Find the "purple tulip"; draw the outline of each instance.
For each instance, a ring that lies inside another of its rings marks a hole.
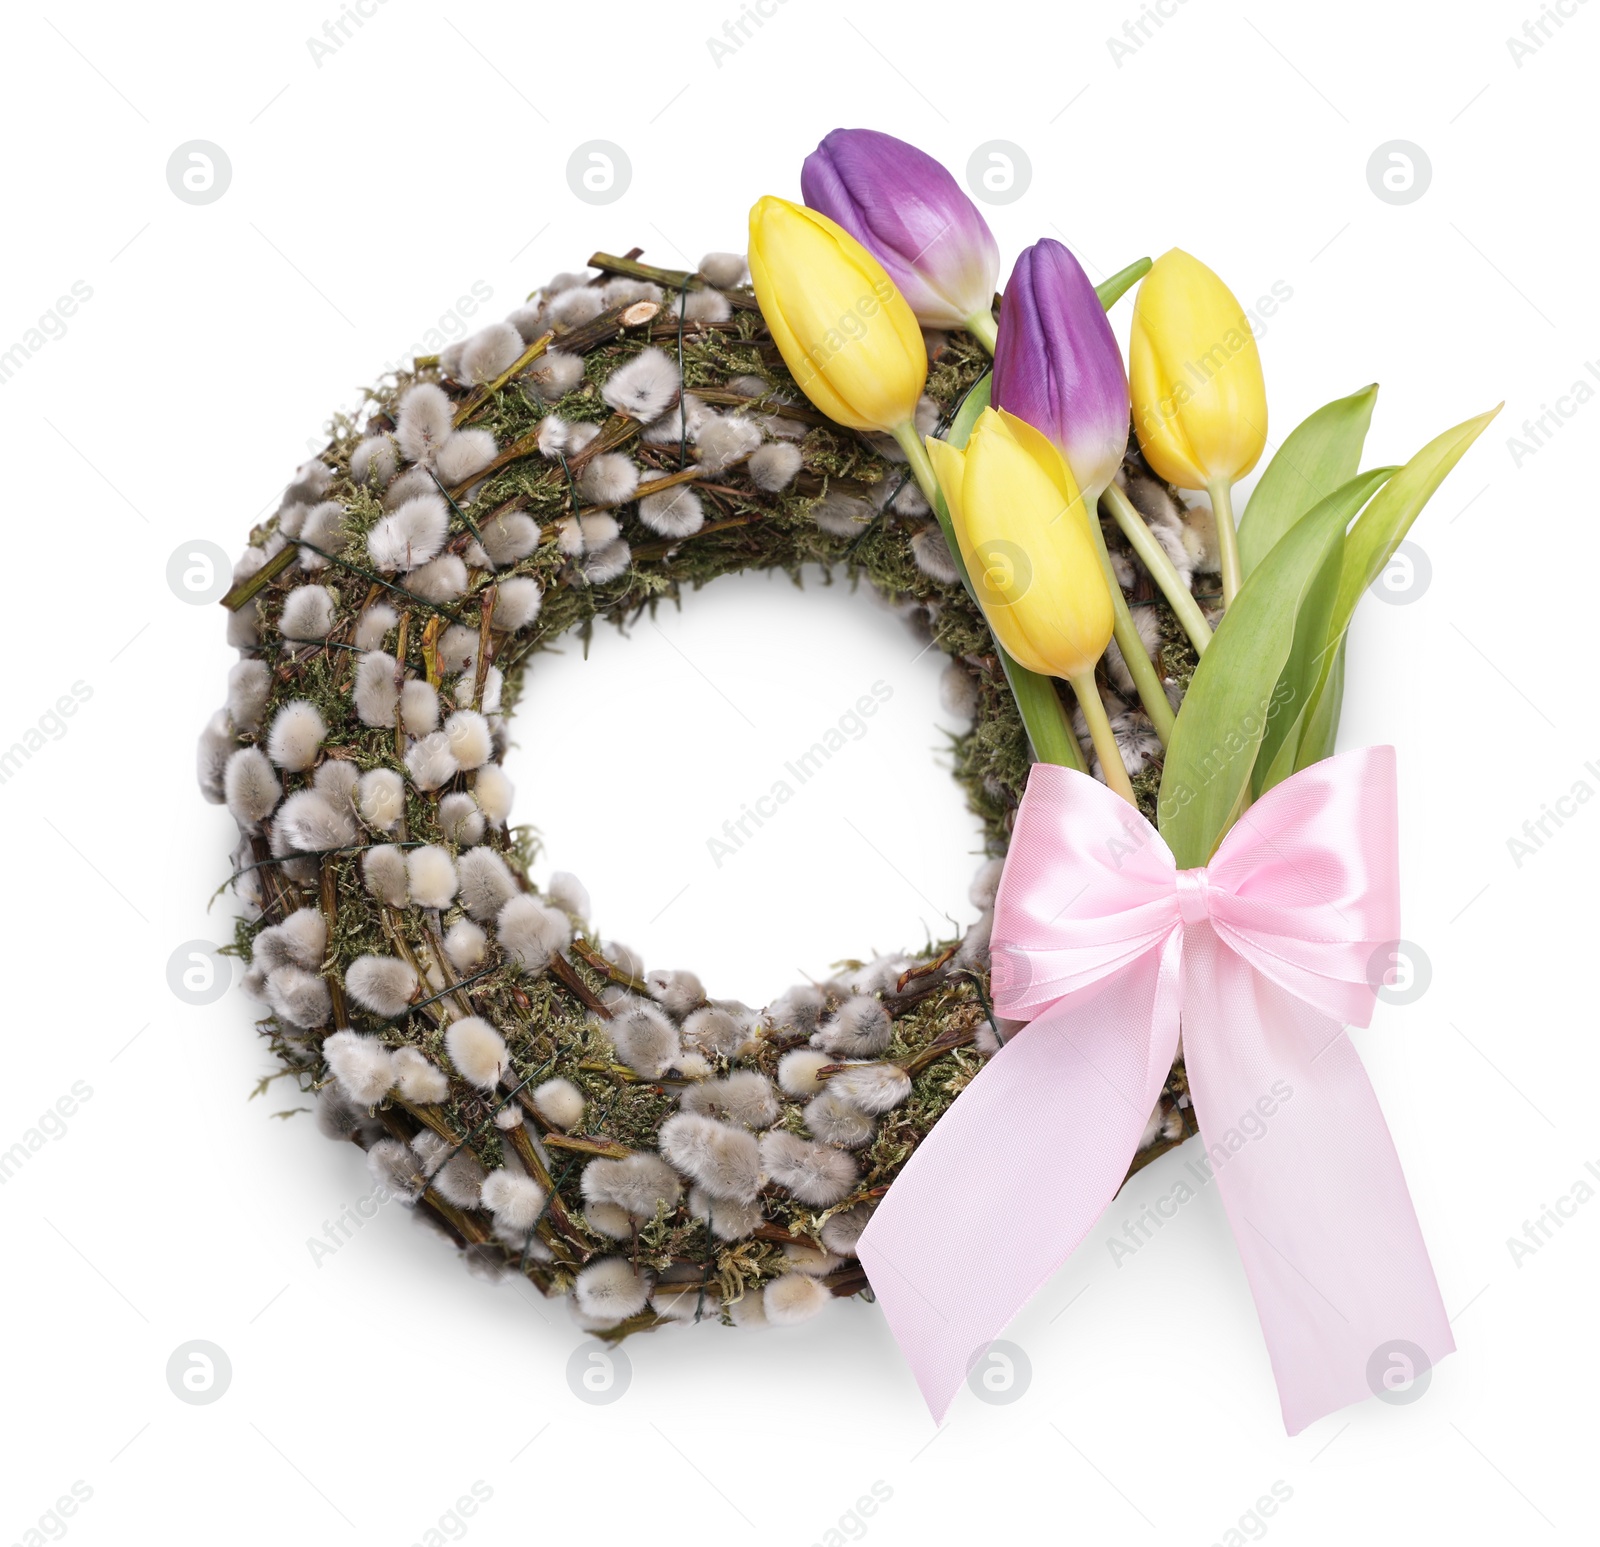
[[[992,404],[1028,421],[1060,449],[1081,491],[1093,502],[1112,480],[1122,460],[1129,438],[1130,394],[1124,363],[1101,301],[1077,260],[1062,243],[1046,238],[1020,253],[1003,297],[993,369]]]
[[[801,187],[804,204],[834,220],[867,248],[882,264],[922,325],[939,328],[972,327],[991,348],[993,344],[992,302],[999,271],[999,253],[993,235],[969,197],[941,164],[908,143],[877,131],[836,129],[827,135],[802,166]]]

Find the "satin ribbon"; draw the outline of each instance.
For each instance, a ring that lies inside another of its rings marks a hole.
[[[1393,1142],[1345,1024],[1367,1025],[1399,927],[1394,749],[1380,746],[1325,759],[1279,784],[1245,812],[1204,869],[1179,870],[1164,840],[1131,806],[1089,776],[1048,764],[1032,767],[998,891],[992,939],[993,1000],[1000,1016],[1029,1022],[980,1071],[922,1142],[882,1201],[858,1244],[859,1258],[936,1419],[941,1420],[974,1361],[1082,1240],[1121,1187],[1178,1049],[1180,1033],[1194,1111],[1259,1314],[1289,1433],[1372,1393],[1397,1341],[1416,1346],[1429,1366],[1453,1350],[1452,1336]]]

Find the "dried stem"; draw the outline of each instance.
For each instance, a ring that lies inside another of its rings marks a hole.
[[[427,682],[436,689],[442,684],[443,674],[438,652],[438,640],[442,630],[442,618],[430,615],[424,626],[422,638],[422,665]]]
[[[409,644],[410,611],[402,611],[399,620],[396,653],[396,682],[397,698],[395,714],[395,757],[403,762],[406,746],[406,733],[398,696],[404,684]]]
[[[546,1148],[595,1157],[618,1159],[627,1158],[635,1152],[615,1141],[579,1136],[569,1136],[555,1131],[544,1135],[543,1142]]]
[[[612,1019],[612,1012],[581,979],[568,961],[558,952],[551,957],[550,968],[552,974],[590,1011],[607,1020]]]
[[[586,940],[580,937],[573,940],[572,951],[593,970],[611,981],[639,994],[648,994],[648,987],[643,981],[628,974],[610,962]]]
[[[320,884],[321,911],[325,920],[326,939],[334,940],[337,914],[337,876],[334,862],[331,856],[324,856],[321,867]],[[350,1026],[342,979],[337,971],[325,970],[323,974],[330,993],[334,1023],[337,1030],[345,1030]]]
[[[819,410],[808,404],[773,400],[772,394],[748,395],[725,389],[696,387],[688,389],[691,394],[710,405],[751,408],[774,417],[831,429],[837,431],[840,427]]]
[[[957,953],[960,948],[960,941],[953,943],[938,955],[925,962],[916,964],[901,974],[896,984],[896,993],[904,993],[913,980],[940,972]]]
[[[588,1257],[590,1250],[587,1242],[572,1221],[553,1180],[525,1126],[520,1125],[508,1131],[507,1136],[523,1165],[535,1182],[545,1190],[548,1200],[547,1211],[554,1228],[580,1253],[580,1259]]]
[[[256,572],[230,589],[221,600],[221,605],[231,611],[237,611],[286,570],[298,557],[298,548],[293,544],[289,544],[275,554]]]
[[[474,711],[481,711],[487,675],[490,663],[492,636],[492,620],[498,593],[496,585],[490,584],[481,595],[482,609],[472,705]]]
[[[567,456],[568,473],[575,476],[591,461],[603,453],[616,450],[636,437],[641,428],[639,421],[623,414],[613,414],[602,426],[598,434],[581,450]]]
[[[548,332],[531,344],[506,371],[487,384],[479,386],[466,396],[458,406],[453,417],[453,425],[459,427],[484,405],[514,377],[522,372],[537,358],[544,354],[554,335]]]
[[[279,923],[298,907],[298,902],[287,891],[293,884],[283,872],[280,861],[273,856],[267,839],[260,835],[251,835],[251,850],[261,875],[263,911],[271,924]]]
[[[619,257],[596,251],[588,261],[588,266],[608,273],[655,283],[665,288],[694,291],[714,288],[702,275],[682,270],[666,269],[640,263],[629,257]],[[720,291],[735,309],[758,310],[759,304],[752,293],[741,290]]]

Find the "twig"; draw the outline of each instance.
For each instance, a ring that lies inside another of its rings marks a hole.
[[[544,1163],[539,1154],[524,1124],[509,1130],[509,1139],[528,1173],[547,1193],[547,1207],[552,1224],[585,1259],[590,1253],[590,1248],[574,1224]]]
[[[497,601],[498,587],[492,583],[482,594],[478,658],[475,673],[472,706],[474,711],[481,711],[490,659],[492,619]]]
[[[655,283],[666,288],[693,291],[715,288],[700,274],[642,264],[627,256],[619,257],[596,251],[588,261],[588,266],[609,273]],[[759,304],[752,293],[742,290],[724,290],[720,291],[734,308],[746,310],[759,310]]]
[[[864,1290],[870,1290],[871,1286],[864,1270],[858,1262],[852,1262],[821,1279],[835,1297],[846,1297],[857,1294]]]
[[[913,1078],[944,1055],[970,1043],[974,1040],[974,1031],[971,1027],[943,1033],[909,1058],[900,1061],[900,1067]]]
[[[263,911],[273,925],[280,922],[296,909],[297,903],[286,895],[285,888],[293,884],[282,870],[282,862],[272,855],[266,837],[252,834],[250,843],[257,862],[250,869],[261,868],[263,883]]]
[[[572,949],[592,970],[635,993],[648,994],[648,985],[641,980],[630,975],[607,960],[585,939],[578,937],[573,941]]]
[[[417,1200],[429,1205],[447,1221],[466,1245],[485,1245],[492,1239],[490,1231],[478,1221],[446,1200],[431,1185],[426,1187]],[[445,1122],[428,1108],[414,1106],[400,1098],[395,1098],[395,1104],[413,1117],[419,1125],[427,1127],[448,1143],[456,1144],[456,1137]],[[390,1111],[380,1110],[379,1116],[394,1137],[409,1145],[409,1139]]]
[[[694,387],[686,390],[709,405],[750,408],[773,417],[837,430],[841,427],[824,413],[808,404],[800,404],[774,400],[771,394],[748,395],[725,389]]]
[[[439,931],[438,910],[431,910],[428,916],[427,931],[428,943],[435,957],[440,973],[446,984],[445,994],[456,993],[458,1004],[468,1016],[475,1015],[478,1011],[471,998],[465,991],[467,986],[496,969],[497,963],[485,968],[463,980],[456,973],[443,944]]]
[[[622,1159],[627,1158],[635,1152],[618,1142],[581,1136],[571,1136],[555,1132],[544,1134],[543,1141],[546,1148],[603,1158]]]
[[[443,673],[438,651],[438,639],[442,629],[441,619],[437,616],[430,616],[424,625],[422,640],[422,663],[426,680],[436,689],[442,685]]]
[[[603,425],[594,438],[582,449],[569,455],[567,461],[569,473],[581,472],[586,465],[600,454],[617,449],[632,440],[639,432],[641,428],[639,421],[625,415],[613,414]],[[637,498],[637,493],[629,498]]]
[[[395,730],[395,757],[403,762],[406,746],[406,734],[401,704],[409,647],[410,611],[402,611],[399,621],[397,640],[395,681],[396,689]]]
[[[327,939],[334,940],[337,914],[337,877],[331,856],[325,856],[322,861],[320,880],[320,898]],[[336,972],[324,972],[331,999],[334,1023],[337,1030],[345,1030],[350,1026],[342,981]]]
[[[453,994],[460,993],[467,987],[498,970],[500,963],[492,964],[464,979],[454,980],[445,965],[442,953],[439,964],[441,973],[447,980],[446,989],[421,1000],[410,1002],[407,1007],[408,1012],[423,1009]],[[474,1008],[468,1000],[466,1007],[468,1014],[474,1013]],[[430,947],[439,943],[430,938]]]
[[[412,969],[420,983],[426,983],[426,973],[409,942],[401,932],[393,916],[394,910],[385,904],[381,909],[382,926],[399,954]],[[435,1000],[429,999],[407,1006],[407,1014],[412,1010],[427,1010],[429,1018],[437,1026],[442,1027],[445,1023],[442,1013],[432,1008]]]
[[[816,1242],[808,1238],[794,1234],[775,1224],[765,1222],[756,1227],[751,1233],[754,1238],[774,1242],[779,1244],[803,1246],[816,1250]]]
[[[583,982],[569,962],[558,952],[551,957],[550,968],[552,974],[589,1010],[607,1020],[612,1019],[612,1012]]]
[[[548,331],[528,347],[508,369],[490,382],[476,388],[464,398],[457,408],[452,423],[458,428],[514,377],[519,374],[544,352],[555,335]]]
[[[705,320],[691,320],[688,326],[694,333],[742,334],[745,324],[738,318],[723,322],[713,322]],[[663,322],[652,325],[649,336],[653,339],[671,337],[676,329],[676,322]],[[752,338],[744,341],[759,346],[763,340]],[[725,293],[731,301],[732,293]]]
[[[594,252],[586,265],[602,272],[654,283],[667,288],[686,290],[700,290],[709,288],[708,283],[701,275],[687,271],[662,268],[643,264],[630,257],[619,257],[602,252]]]
[[[583,354],[615,338],[629,327],[641,327],[652,322],[662,309],[655,303],[647,300],[615,306],[564,333],[558,331],[551,347],[564,353]]]
[[[908,984],[914,979],[936,973],[942,969],[959,951],[960,941],[953,943],[938,955],[927,962],[917,964],[906,970],[897,981],[896,993],[904,993]]]
[[[291,543],[281,549],[269,559],[253,574],[231,588],[221,599],[221,605],[231,611],[237,611],[287,569],[298,556],[297,546]]]

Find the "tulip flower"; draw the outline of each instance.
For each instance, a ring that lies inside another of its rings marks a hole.
[[[920,324],[932,328],[968,327],[992,353],[996,344],[992,306],[999,270],[999,251],[992,233],[970,198],[941,164],[906,142],[876,131],[836,129],[827,135],[802,166],[801,187],[804,203],[830,217],[872,252],[891,276]]]
[[[964,451],[931,436],[926,443],[974,591],[997,639],[1017,662],[1033,672],[1066,678],[1079,698],[1108,783],[1132,801],[1132,789],[1094,681],[1095,666],[1113,634],[1113,606],[1108,584],[1090,532],[1087,506],[1060,451],[1038,429],[1009,413],[988,408],[979,416]]]
[[[1046,435],[1060,449],[1090,509],[1118,471],[1127,447],[1130,406],[1129,388],[1120,352],[1104,308],[1090,280],[1069,250],[1058,241],[1046,238],[1020,253],[1005,291],[994,357],[992,399],[995,406],[1022,418]]]
[[[770,195],[759,200],[750,213],[749,267],[754,291],[766,324],[796,383],[823,413],[844,427],[893,434],[920,461],[923,453],[914,429],[914,415],[927,378],[927,354],[916,319],[881,264],[852,236],[824,214]]]
[[[995,406],[1022,419],[1044,434],[1063,456],[1084,501],[1087,523],[1115,611],[1114,635],[1145,708],[1164,746],[1169,741],[1175,718],[1159,676],[1144,647],[1112,567],[1099,526],[1097,501],[1121,465],[1128,441],[1129,391],[1119,349],[1096,290],[1068,248],[1047,238],[1020,254],[1005,292],[994,359],[992,399]]]
[[[1136,300],[1131,337],[1131,384],[1135,428],[1146,459],[1159,476],[1178,487],[1210,491],[1219,540],[1225,605],[1235,596],[1241,579],[1230,486],[1254,467],[1266,443],[1267,410],[1260,358],[1250,326],[1237,299],[1214,272],[1185,252],[1175,248],[1158,259],[1142,283]]]

